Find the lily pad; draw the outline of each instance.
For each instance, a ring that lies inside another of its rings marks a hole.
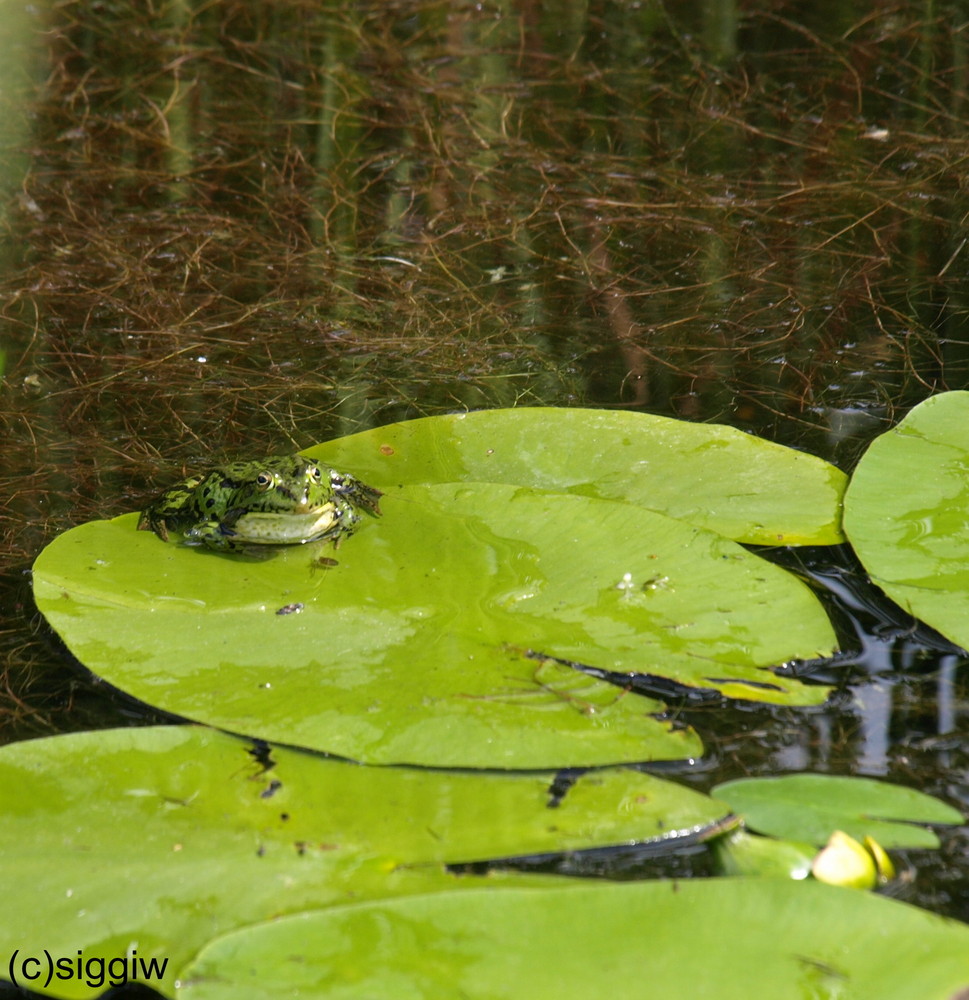
[[[0,947],[7,976],[10,955],[30,956],[109,961],[136,952],[141,961],[167,961],[161,987],[170,995],[176,973],[209,939],[238,927],[336,903],[448,888],[546,883],[544,876],[455,876],[444,871],[444,864],[654,840],[676,842],[678,833],[694,834],[725,816],[727,807],[706,796],[633,770],[615,769],[581,775],[571,784],[554,783],[555,774],[477,774],[363,767],[274,746],[258,757],[247,742],[204,728],[184,726],[117,730],[66,735],[15,744],[0,748]],[[102,991],[72,972],[53,978],[46,992],[58,997],[90,997]]]
[[[695,734],[656,717],[662,704],[571,669],[569,662],[620,674],[647,673],[738,698],[802,705],[823,702],[828,690],[775,675],[769,665],[830,654],[836,641],[822,606],[800,581],[721,536],[630,504],[492,483],[386,487],[383,518],[369,521],[334,554],[339,565],[321,567],[312,546],[289,547],[268,561],[252,561],[167,544],[134,528],[135,515],[83,525],[59,537],[40,554],[33,570],[36,604],[79,659],[115,686],[166,711],[248,735],[327,751],[373,763],[402,762],[471,767],[557,767],[694,756],[702,750]]]
[[[414,1000],[459,997],[475,1000],[557,1000],[562,997],[609,997],[613,1000],[640,1000],[644,997],[714,997],[720,1000],[835,998],[862,1000],[952,1000],[969,986],[969,928],[884,897],[820,884],[774,879],[699,880],[442,893],[336,908],[249,927],[212,942],[180,975],[179,1000],[273,1000],[281,995],[323,1000]]]
[[[823,845],[834,831],[841,830],[858,840],[871,836],[884,848],[935,848],[940,845],[936,833],[919,824],[960,824],[965,821],[961,813],[939,800],[917,790],[869,778],[811,774],[791,774],[773,778],[742,779],[721,784],[714,789],[714,794],[728,803],[735,812],[742,815],[748,828],[777,837]]]
[[[717,532],[738,541],[771,545],[834,544],[844,541],[841,531],[841,502],[847,478],[840,470],[820,459],[722,425],[695,423],[646,414],[583,408],[520,407],[423,418],[383,426],[305,449],[306,454],[379,485],[473,481],[510,483],[634,503]]]
[[[969,399],[969,391],[940,393],[919,404],[895,427],[874,440],[857,466],[845,499],[845,528],[851,543],[874,582],[903,607],[964,647],[969,647]]]

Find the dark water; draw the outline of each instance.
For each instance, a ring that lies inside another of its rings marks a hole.
[[[732,425],[821,455],[849,470],[869,440],[932,392],[969,387],[967,196],[969,38],[959,4],[766,3],[738,9],[729,3],[359,3],[87,4],[70,1],[11,13],[1,28],[10,58],[0,72],[2,219],[0,255],[2,632],[0,739],[8,741],[75,729],[151,722],[152,716],[78,672],[35,616],[26,573],[40,547],[72,524],[137,508],[147,492],[214,456],[260,454],[410,417],[481,407],[548,404],[617,407]],[[827,594],[847,649],[859,654],[818,670],[841,689],[825,711],[684,707],[711,753],[681,777],[704,788],[728,777],[806,769],[874,775],[917,786],[969,811],[966,658],[898,613],[867,584],[848,553],[779,553]],[[915,855],[907,899],[969,920],[969,843],[964,829],[945,832],[942,852]],[[612,855],[589,869],[642,872],[639,862]]]

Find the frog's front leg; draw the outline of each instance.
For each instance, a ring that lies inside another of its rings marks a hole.
[[[167,542],[169,539],[168,525],[164,517],[160,516],[149,510],[142,512],[137,527],[138,530],[151,530],[163,541]]]
[[[138,523],[138,530],[151,530],[163,541],[169,541],[169,530],[179,530],[186,519],[193,517],[194,507],[195,491],[202,480],[202,476],[193,476],[165,491],[152,502],[142,513]]]

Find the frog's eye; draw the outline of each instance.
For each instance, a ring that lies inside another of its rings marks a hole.
[[[322,476],[321,470],[317,467],[314,466],[309,468],[308,472],[313,481],[317,483],[321,482]]]
[[[260,472],[255,481],[258,489],[261,491],[268,491],[274,484],[274,477],[271,473],[265,472]]]

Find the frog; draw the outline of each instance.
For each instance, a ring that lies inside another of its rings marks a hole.
[[[137,528],[154,532],[161,539],[168,542],[170,530],[180,532],[186,545],[203,547],[222,552],[245,550],[252,546],[277,546],[331,540],[336,544],[355,530],[361,511],[379,517],[381,492],[349,475],[298,454],[272,456],[256,461],[239,461],[218,465],[189,477],[160,494],[142,511]]]

